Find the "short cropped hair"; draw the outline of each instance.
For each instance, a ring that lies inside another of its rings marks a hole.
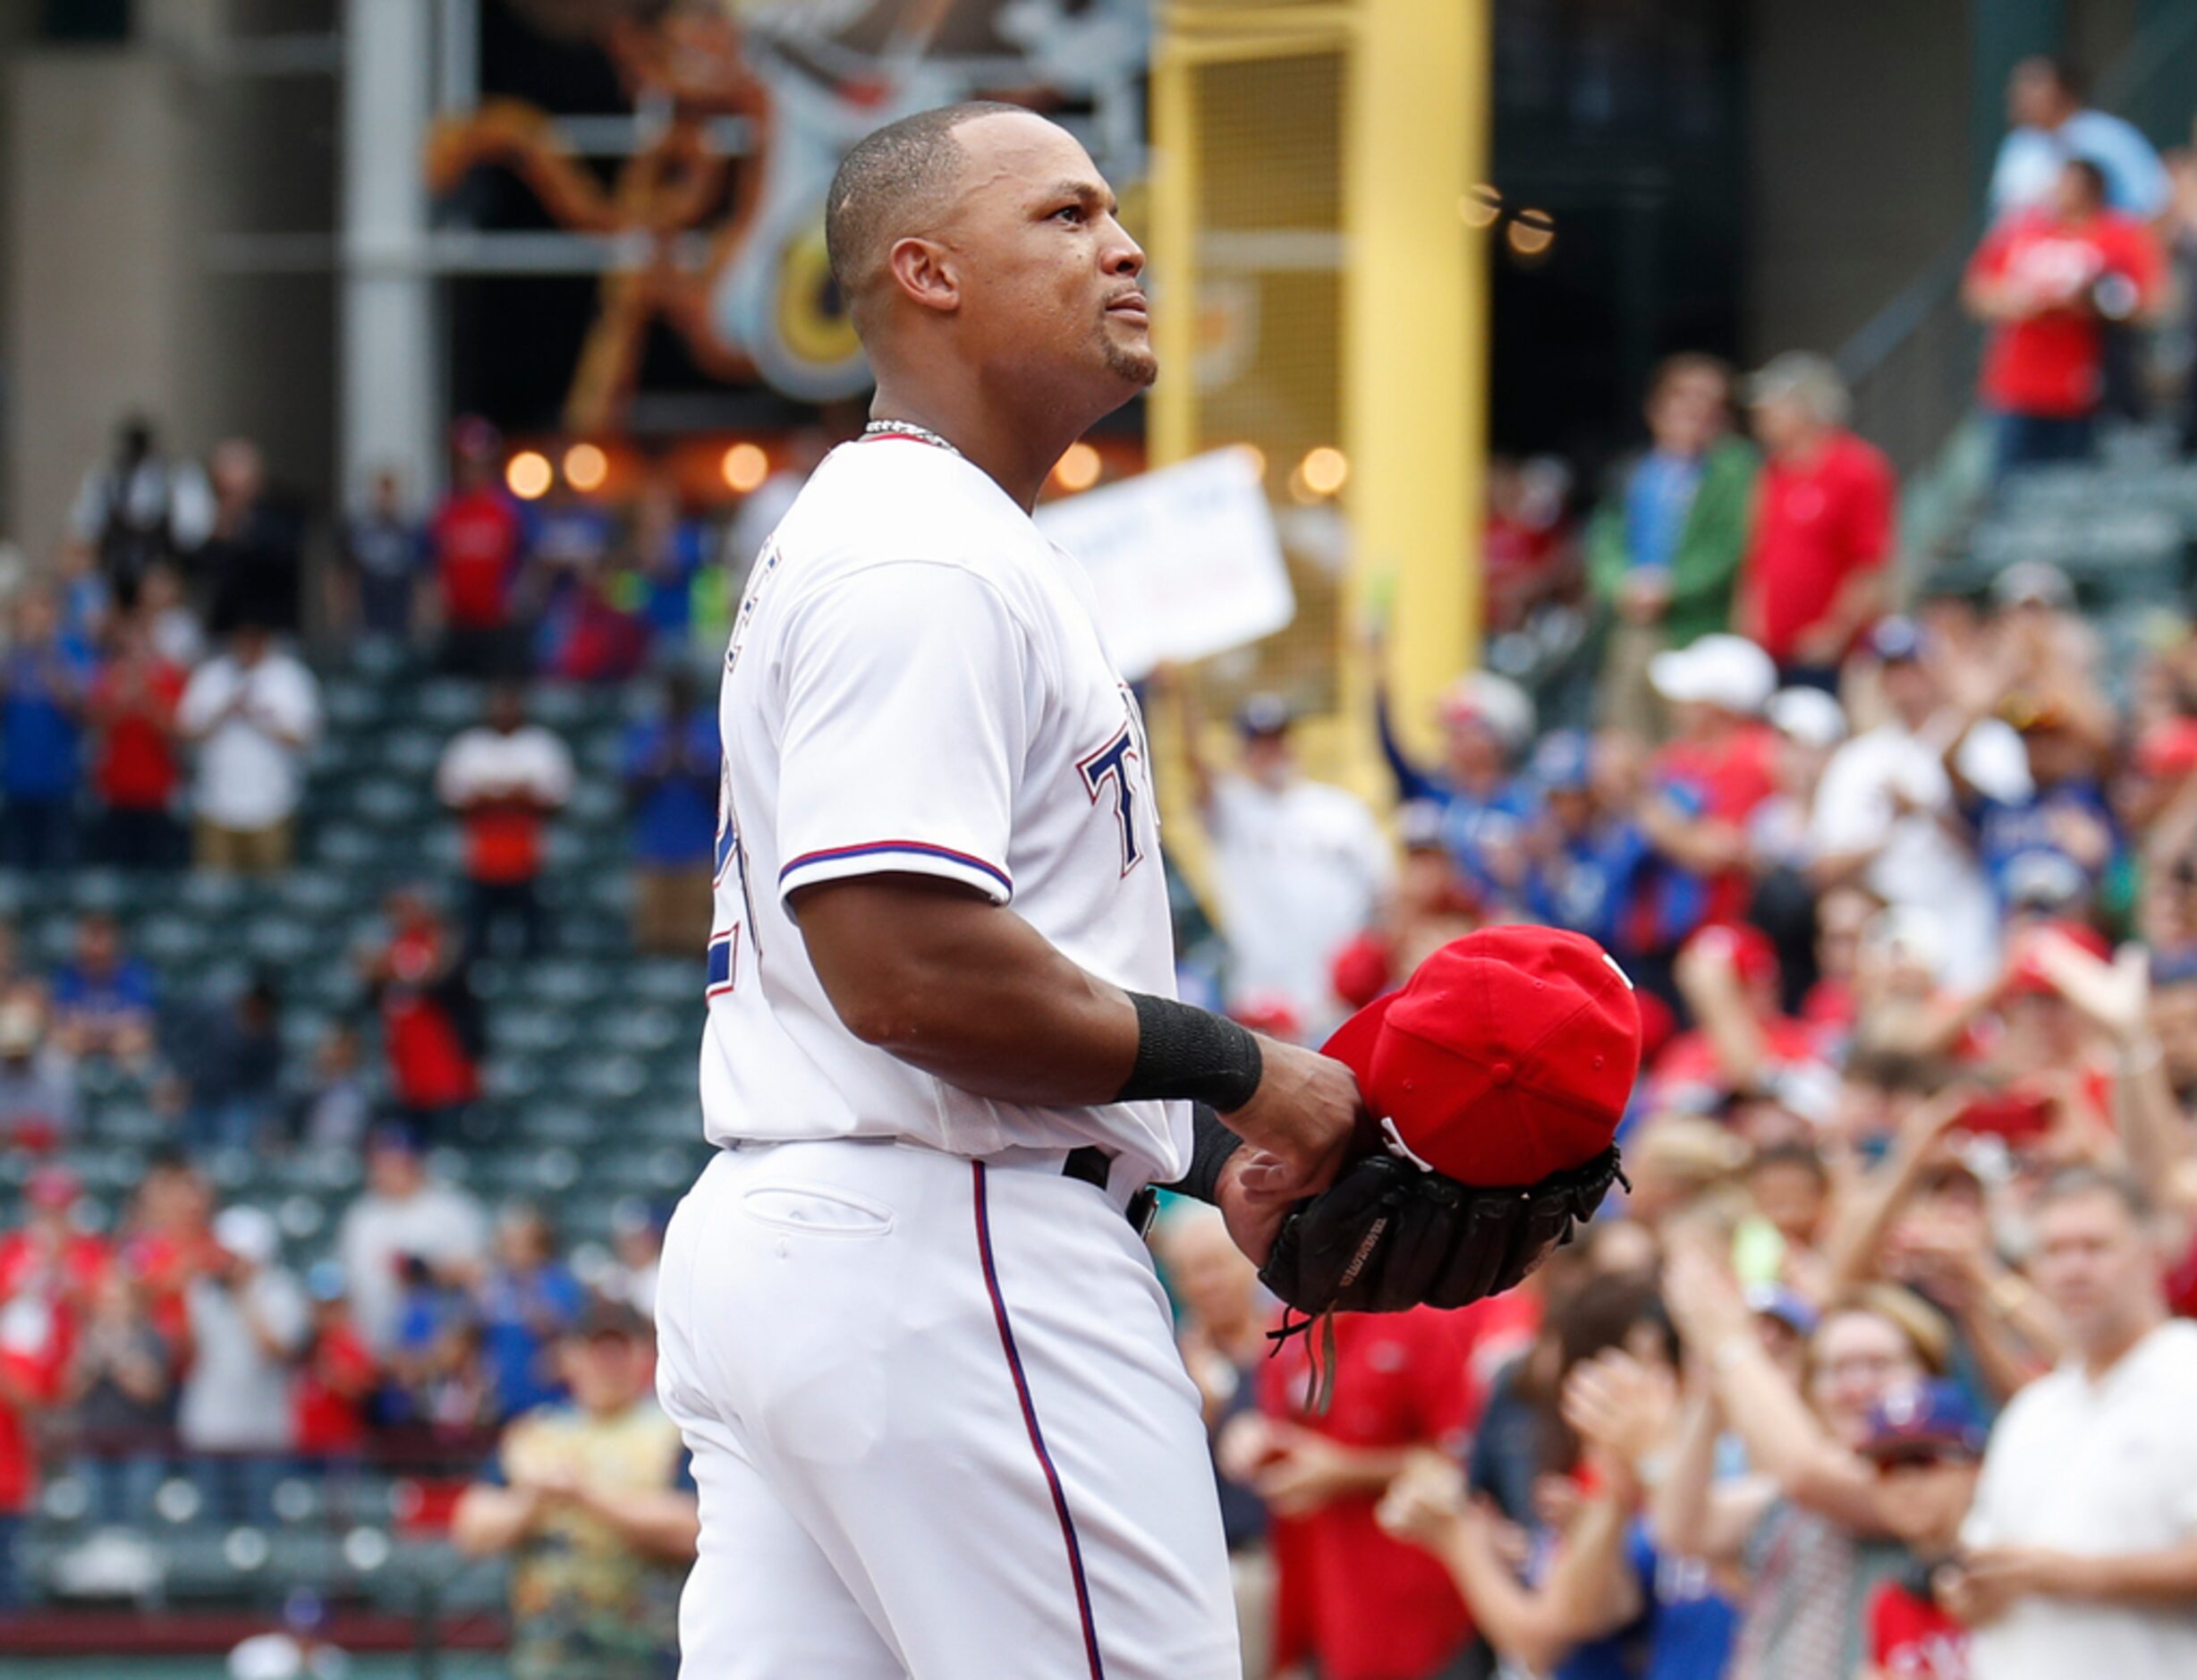
[[[2058,1168],[2045,1182],[2033,1200],[2032,1214],[2040,1214],[2057,1203],[2088,1194],[2101,1193],[2118,1202],[2139,1226],[2150,1218],[2153,1209],[2150,1197],[2137,1181],[2128,1175],[2086,1164],[2075,1164]]]
[[[935,209],[963,158],[953,132],[963,123],[986,116],[1022,112],[1023,107],[999,101],[971,100],[920,112],[884,125],[858,141],[843,158],[831,182],[826,199],[826,242],[831,276],[853,313],[884,263],[892,242],[916,216]]]
[[[1684,378],[1698,377],[1713,378],[1722,384],[1728,396],[1736,384],[1736,376],[1732,365],[1721,358],[1708,352],[1687,351],[1670,354],[1660,361],[1651,373],[1648,389],[1650,401],[1660,396],[1671,385]]]

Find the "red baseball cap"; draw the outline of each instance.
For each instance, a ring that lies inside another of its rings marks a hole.
[[[1323,1052],[1352,1067],[1370,1109],[1404,1150],[1433,1169],[1478,1186],[1524,1185],[1594,1158],[1608,1147],[1632,1092],[1640,1060],[1641,1014],[1630,981],[1598,944],[1580,934],[1539,927],[1506,926],[1483,929],[1451,942],[1428,957],[1404,985],[1359,1011],[1328,1039]]]

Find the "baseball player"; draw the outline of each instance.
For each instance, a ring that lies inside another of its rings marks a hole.
[[[827,201],[829,258],[878,382],[870,428],[823,462],[758,557],[730,639],[720,706],[725,759],[701,1092],[714,1158],[672,1221],[661,1269],[659,1393],[692,1450],[703,1532],[680,1616],[684,1675],[712,1679],[1218,1680],[1239,1673],[1226,1554],[1195,1392],[1175,1350],[1166,1303],[1132,1216],[1162,1182],[1218,1203],[1239,1245],[1262,1259],[1289,1204],[1333,1178],[1361,1116],[1354,1076],[1340,1064],[1175,1002],[1169,914],[1142,720],[1102,646],[1080,569],[1037,532],[1029,510],[1066,445],[1155,378],[1139,250],[1089,157],[1063,129],[1013,106],[971,103],[895,122],[849,152]]]

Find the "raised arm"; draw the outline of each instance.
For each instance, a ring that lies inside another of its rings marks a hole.
[[[1866,1464],[1829,1437],[1794,1387],[1765,1351],[1729,1272],[1696,1246],[1676,1246],[1667,1265],[1667,1298],[1690,1347],[1701,1352],[1726,1417],[1746,1447],[1751,1465],[1771,1480],[1787,1498],[1853,1530],[1868,1531],[1875,1525],[1874,1481]]]
[[[1937,1156],[1938,1142],[1972,1093],[1964,1088],[1951,1088],[1915,1108],[1907,1117],[1883,1161],[1851,1189],[1827,1243],[1827,1295],[1834,1298],[1866,1280],[1872,1273],[1884,1236]]]
[[[1374,719],[1381,750],[1396,785],[1399,802],[1440,800],[1443,791],[1438,782],[1410,759],[1394,729],[1389,693],[1385,678],[1376,682],[1373,698]]]
[[[1738,1561],[1749,1533],[1774,1497],[1775,1488],[1762,1476],[1750,1476],[1736,1483],[1717,1481],[1716,1453],[1723,1425],[1722,1411],[1706,1370],[1689,1376],[1689,1392],[1681,1411],[1678,1432],[1649,1505],[1650,1523],[1659,1550],[1726,1565]]]

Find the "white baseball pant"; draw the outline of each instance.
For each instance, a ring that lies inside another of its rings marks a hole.
[[[1183,1369],[1149,1252],[1120,1211],[1124,1199],[1061,1174],[1062,1150],[989,1165],[893,1141],[833,1141],[755,1145],[721,1153],[682,1202],[668,1229],[658,1287],[658,1394],[691,1447],[701,1511],[700,1550],[681,1603],[682,1680],[1235,1680],[1240,1670],[1228,1568],[1196,1392]]]

